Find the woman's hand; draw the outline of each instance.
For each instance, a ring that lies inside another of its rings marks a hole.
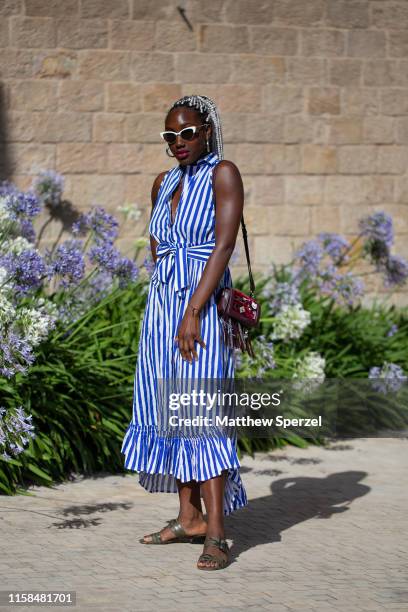
[[[195,340],[204,348],[206,348],[206,346],[200,335],[200,316],[198,312],[187,309],[186,313],[184,315],[179,327],[177,336],[175,338],[175,342],[178,342],[179,348],[182,358],[192,363],[192,361],[199,358],[195,349]]]

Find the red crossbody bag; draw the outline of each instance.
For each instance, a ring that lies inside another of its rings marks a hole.
[[[255,286],[251,269],[246,227],[243,215],[241,216],[241,224],[246,257],[248,268],[250,287],[250,291],[248,295],[232,287],[226,287],[222,288],[216,297],[217,309],[221,324],[223,329],[224,341],[227,346],[238,348],[243,352],[247,352],[251,357],[255,357],[251,341],[249,335],[249,329],[256,327],[258,324],[261,312],[261,304],[254,298]],[[213,175],[216,169],[214,167]]]

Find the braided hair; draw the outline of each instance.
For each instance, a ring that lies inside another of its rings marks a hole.
[[[223,138],[220,119],[217,107],[213,101],[206,96],[194,95],[189,96],[185,96],[176,101],[170,108],[167,114],[174,108],[182,106],[195,108],[200,113],[203,123],[210,123],[212,127],[211,138],[211,150],[217,154],[221,161],[223,158]]]

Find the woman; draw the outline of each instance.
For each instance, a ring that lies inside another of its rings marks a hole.
[[[230,379],[234,377],[234,349],[227,347],[223,340],[221,323],[217,314],[216,295],[223,286],[233,286],[228,263],[233,252],[243,210],[244,191],[241,176],[234,162],[223,160],[222,132],[218,111],[213,101],[206,97],[193,95],[181,98],[172,105],[165,118],[165,131],[160,135],[169,144],[165,152],[179,162],[177,166],[158,175],[152,187],[152,210],[149,227],[152,254],[156,265],[151,279],[140,339],[134,386],[133,417],[123,441],[122,451],[125,455],[125,468],[139,472],[139,483],[149,492],[178,492],[180,504],[179,515],[160,531],[147,535],[140,541],[145,544],[163,544],[172,541],[204,541],[204,550],[197,563],[199,569],[212,570],[221,569],[228,564],[228,545],[225,539],[224,516],[248,504],[246,492],[240,478],[235,429],[230,436],[223,433],[185,436],[178,432],[170,434],[168,426],[159,423],[159,384],[160,380]],[[201,504],[202,495],[208,517],[205,521]]]

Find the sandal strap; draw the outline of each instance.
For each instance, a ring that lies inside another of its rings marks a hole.
[[[221,550],[222,552],[226,553],[229,551],[229,547],[227,541],[223,538],[219,538],[208,536],[207,535],[204,544],[204,546],[215,546]]]
[[[228,564],[228,560],[222,559],[214,555],[212,555],[208,553],[203,553],[205,554],[200,555],[198,562],[203,562],[201,561],[208,562],[206,561],[214,562],[216,563],[216,567],[220,568],[225,566]],[[214,569],[216,568],[211,568]]]
[[[177,519],[171,519],[173,520],[169,521],[168,526],[174,534],[178,537],[187,537],[187,535],[184,529],[180,523]]]
[[[152,543],[157,544],[161,543],[162,542],[161,538],[161,534],[160,532],[156,532],[151,534],[152,542]]]

